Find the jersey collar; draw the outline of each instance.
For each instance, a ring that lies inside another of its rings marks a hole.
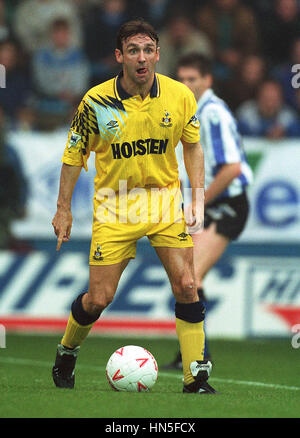
[[[114,85],[114,89],[116,97],[120,100],[124,100],[133,97],[133,96],[126,92],[122,86],[121,83],[121,79],[123,75],[123,71],[121,71],[117,77],[115,79]],[[160,93],[160,88],[158,79],[156,74],[154,74],[154,80],[152,86],[150,90],[150,98],[159,97]]]

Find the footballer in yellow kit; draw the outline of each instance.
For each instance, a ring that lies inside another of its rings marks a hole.
[[[117,36],[115,54],[116,60],[122,67],[122,72],[117,76],[89,90],[84,97],[73,120],[63,158],[57,207],[57,211],[52,222],[57,239],[57,250],[69,240],[72,224],[71,201],[74,188],[82,168],[87,169],[88,156],[94,151],[96,169],[92,242],[91,243],[88,291],[79,294],[72,304],[65,332],[58,346],[52,376],[56,387],[73,389],[75,381],[75,365],[80,347],[93,325],[113,300],[121,277],[130,260],[135,257],[136,243],[139,238],[147,236],[155,250],[168,276],[175,299],[176,330],[182,355],[184,381],[183,392],[190,393],[212,394],[216,392],[207,382],[213,365],[203,357],[205,335],[203,325],[205,310],[199,299],[195,284],[192,241],[182,210],[182,202],[175,149],[180,139],[184,149],[184,160],[192,190],[191,217],[186,222],[195,229],[203,220],[203,195],[198,206],[197,192],[204,193],[204,164],[203,153],[199,139],[199,123],[195,116],[196,102],[193,94],[185,85],[154,72],[159,58],[158,35],[151,25],[140,19],[124,23],[120,28]]]
[[[94,215],[91,248],[89,262],[94,265],[119,263],[122,259],[135,257],[137,239],[147,235],[152,246],[184,247],[193,245],[185,223],[181,206],[182,202],[178,177],[178,169],[175,148],[180,139],[190,143],[196,143],[199,139],[199,122],[195,116],[196,104],[194,97],[187,87],[163,75],[155,74],[153,85],[147,97],[143,100],[140,95],[131,96],[121,87],[122,72],[118,76],[89,90],[84,97],[72,122],[67,145],[62,160],[66,164],[81,165],[87,170],[87,161],[91,151],[95,152],[95,164],[97,173],[95,178]],[[121,219],[119,210],[120,193],[127,198],[123,204],[127,206],[128,211],[135,211],[134,202],[136,196],[136,201],[145,206],[144,198],[141,203],[139,191],[142,187],[147,190],[146,203],[149,208],[143,217],[137,214],[133,222],[124,212]],[[168,207],[169,219],[164,220],[161,204],[151,202],[156,193],[154,189],[169,188],[171,195]],[[112,193],[112,201],[108,202],[106,195]],[[131,191],[129,200],[127,194]],[[105,217],[105,208],[108,212]]]

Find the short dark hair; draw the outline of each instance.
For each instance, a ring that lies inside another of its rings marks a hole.
[[[212,63],[210,59],[208,57],[196,52],[192,52],[185,55],[184,55],[178,60],[177,65],[177,72],[180,67],[191,67],[196,69],[201,75],[201,76],[212,75]]]
[[[122,51],[122,43],[128,38],[135,35],[139,34],[143,34],[148,36],[154,41],[158,44],[159,39],[157,33],[152,25],[141,18],[137,18],[139,19],[132,20],[125,23],[121,26],[118,32],[116,40],[116,48]]]

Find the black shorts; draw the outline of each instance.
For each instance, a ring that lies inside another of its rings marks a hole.
[[[249,204],[247,195],[245,192],[235,197],[224,197],[212,202],[205,207],[204,228],[208,228],[213,223],[215,223],[217,232],[231,240],[236,240],[245,227],[249,212]]]

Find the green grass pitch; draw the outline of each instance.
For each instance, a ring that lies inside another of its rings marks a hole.
[[[55,388],[51,376],[51,370],[55,356],[56,346],[60,339],[60,335],[33,335],[7,334],[6,348],[0,349],[0,418],[7,418],[213,418],[300,418],[300,402],[299,349],[293,349],[289,339],[279,340],[254,340],[244,341],[210,340],[210,348],[215,363],[210,382],[221,394],[216,395],[182,394],[182,376],[180,372],[166,372],[161,369],[161,365],[173,358],[177,348],[177,339],[155,338],[89,336],[83,345],[77,362],[76,373],[76,384],[74,390]],[[121,393],[113,391],[108,384],[105,374],[105,366],[110,355],[119,347],[130,344],[139,345],[150,350],[157,360],[159,369],[159,378],[152,391],[145,393]]]

